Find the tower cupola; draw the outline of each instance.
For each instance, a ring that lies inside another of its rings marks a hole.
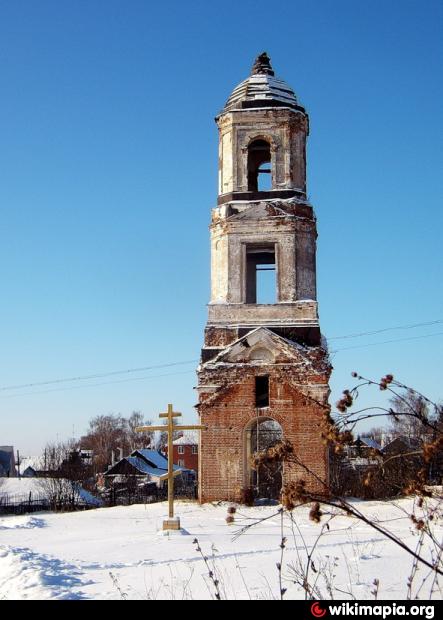
[[[268,55],[264,52],[256,58],[249,77],[243,81],[233,90],[224,107],[222,113],[227,111],[252,108],[269,107],[287,107],[304,112],[304,108],[298,104],[296,96],[292,88],[284,81],[276,77]]]
[[[224,204],[231,201],[299,198],[306,199],[306,139],[309,131],[308,116],[303,106],[299,105],[297,98],[293,90],[285,81],[276,77],[268,55],[264,51],[254,62],[250,76],[234,89],[221,112],[216,119],[219,129],[219,204]]]

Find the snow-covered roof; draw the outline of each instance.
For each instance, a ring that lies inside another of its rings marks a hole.
[[[361,437],[360,439],[362,443],[366,445],[368,447],[377,450],[381,451],[381,446],[374,439],[367,437]]]
[[[166,474],[168,469],[160,468],[156,468],[151,466],[144,460],[140,458],[136,457],[126,457],[126,461],[128,462],[135,468],[139,471],[144,474],[149,475],[156,477],[160,477]]]
[[[161,454],[155,450],[143,449],[139,450],[135,450],[131,455],[133,457],[140,457],[146,461],[150,463],[155,467],[159,469],[168,470],[168,460]]]
[[[283,80],[275,77],[269,58],[265,52],[257,58],[254,65],[250,76],[239,84],[232,92],[225,105],[223,112],[247,108],[268,107],[287,107],[299,110],[304,112],[304,109],[299,105],[295,94],[292,88]]]
[[[44,466],[43,461],[41,457],[24,457],[20,459],[20,473],[23,474],[26,470],[30,468],[35,471],[39,471],[43,470]]]
[[[229,361],[229,362],[238,361],[240,356],[241,361],[245,361],[245,348],[243,344],[247,340],[247,348],[249,352],[246,356],[250,362],[250,355],[256,347],[263,353],[267,348],[271,356],[273,350],[278,350],[291,358],[291,361],[300,356],[300,352],[306,351],[307,347],[277,334],[267,327],[259,326],[242,336],[226,347],[214,358],[203,364],[208,366]],[[299,360],[306,364],[305,356]],[[256,358],[252,361],[260,362],[260,358]],[[270,359],[266,360],[266,355],[263,361],[271,361]]]
[[[197,445],[199,444],[199,440],[198,433],[195,431],[188,431],[183,434],[183,436],[173,442],[173,445],[178,446],[193,445]]]
[[[165,466],[157,467],[143,457],[132,455],[124,458],[106,472],[106,475],[115,475],[115,471],[119,472],[122,464],[127,463],[141,474],[159,478],[166,475],[168,472],[168,461],[162,456],[164,465]],[[186,470],[173,464],[173,470],[182,472]],[[135,454],[143,452],[142,450],[138,451],[135,451]],[[144,452],[152,452],[147,450]]]

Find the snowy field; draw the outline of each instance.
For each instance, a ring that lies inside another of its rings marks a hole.
[[[178,502],[177,506],[186,534],[166,536],[158,534],[167,509],[165,504],[109,508],[66,514],[41,513],[27,516],[0,518],[0,599],[195,599],[214,598],[215,587],[208,574],[211,569],[219,580],[222,599],[270,599],[279,597],[279,575],[276,566],[281,557],[281,518],[273,507],[239,508],[233,525],[226,524],[227,505],[217,506]],[[408,577],[411,571],[412,557],[369,527],[349,517],[336,516],[317,544],[310,573],[324,599],[348,599],[352,597],[370,599],[374,580],[379,579],[379,599],[401,599],[406,597]],[[294,583],[294,570],[307,564],[306,546],[310,550],[323,526],[308,520],[309,507],[294,510],[295,525],[285,515],[284,532],[287,542],[282,565],[286,598],[305,598],[302,588]],[[409,546],[416,548],[418,536],[405,512],[410,506],[412,500],[401,500],[395,503],[358,502],[358,506],[367,516],[385,523]],[[271,517],[235,539],[238,529],[264,517]],[[208,559],[208,568],[192,541],[197,538]],[[417,578],[417,590],[428,571],[420,568]],[[429,599],[429,587],[420,591],[420,598]],[[441,592],[435,592],[434,597],[441,598]]]
[[[2,478],[0,481],[0,504],[2,499],[6,498],[15,503],[26,502],[30,499],[36,500],[39,499],[48,499],[48,482],[50,485],[50,479],[38,478]],[[103,502],[84,489],[79,486],[78,493],[81,503],[98,507],[104,504]]]
[[[30,492],[34,495],[38,495],[42,494],[42,488],[41,479],[31,478],[2,478],[0,482],[0,496],[7,495],[19,501],[27,501]]]

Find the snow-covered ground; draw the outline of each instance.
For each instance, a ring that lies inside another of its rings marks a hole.
[[[41,513],[27,516],[0,518],[0,599],[198,599],[215,597],[215,586],[208,574],[211,569],[219,582],[222,599],[270,599],[279,597],[279,575],[276,566],[281,560],[281,520],[275,507],[238,508],[233,525],[226,524],[227,506],[199,505],[188,502],[178,502],[176,507],[186,533],[167,536],[159,534],[166,511],[166,504],[109,508],[66,514]],[[412,558],[369,526],[349,517],[337,516],[318,541],[310,571],[310,579],[315,580],[323,598],[352,598],[371,598],[374,580],[379,579],[379,599],[397,599],[406,597],[408,577],[411,571]],[[307,563],[305,545],[310,550],[323,526],[309,520],[309,507],[294,510],[295,525],[285,515],[284,534],[287,539],[282,571],[287,598],[304,598],[303,588],[292,583],[299,560],[303,566]],[[373,520],[382,521],[409,546],[416,548],[418,536],[404,510],[410,508],[411,500],[395,502],[358,502],[359,508]],[[270,518],[235,539],[240,528],[264,517]],[[209,569],[193,541],[197,538],[208,559]],[[417,588],[428,571],[420,568],[417,578]],[[421,591],[420,598],[429,598],[428,588]],[[435,592],[435,598],[441,598],[441,592]]]
[[[42,495],[42,488],[41,479],[35,478],[2,478],[0,482],[0,497],[7,495],[17,501],[26,501],[29,497],[29,493],[36,495]]]
[[[30,498],[35,500],[40,499],[47,499],[48,493],[48,483],[51,479],[39,478],[2,478],[0,481],[0,504],[2,499],[7,497],[9,501],[14,503],[27,502]],[[79,486],[78,493],[81,501],[85,504],[98,507],[104,504],[103,502],[84,489]]]

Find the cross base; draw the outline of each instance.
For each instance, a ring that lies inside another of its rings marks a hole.
[[[169,531],[167,530],[175,531],[179,531],[181,528],[180,520],[179,516],[174,518],[165,520],[163,523],[163,531]]]

